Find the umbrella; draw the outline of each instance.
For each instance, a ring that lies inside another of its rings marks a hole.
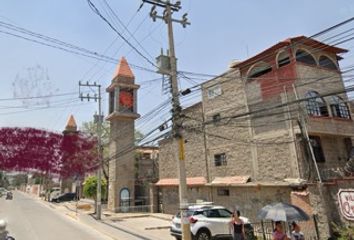
[[[273,204],[267,205],[261,209],[258,213],[257,218],[260,219],[264,220],[264,219],[276,221],[290,222],[293,221],[305,221],[309,220],[309,216],[300,208],[296,206],[290,204],[284,203],[277,203]]]

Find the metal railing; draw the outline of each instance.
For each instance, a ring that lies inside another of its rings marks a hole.
[[[152,205],[139,205],[135,206],[121,206],[116,209],[117,212],[126,213],[149,213],[151,210]]]
[[[248,239],[266,240],[270,240],[272,239],[272,235],[275,227],[274,222],[270,221],[261,221],[259,222],[255,222],[251,223],[251,224],[253,228],[253,233],[254,237],[252,238],[250,233]],[[317,240],[319,239],[317,228],[317,223],[315,218],[313,218],[308,221],[304,222],[299,222],[298,224],[301,228],[301,233],[302,231],[304,235],[306,240]],[[291,232],[291,223],[283,223],[283,227],[286,233],[290,236]]]

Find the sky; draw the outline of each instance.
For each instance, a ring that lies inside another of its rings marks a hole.
[[[180,18],[186,12],[191,25],[184,28],[178,23],[174,23],[174,32],[178,70],[216,75],[226,71],[230,62],[234,60],[244,60],[287,38],[301,35],[310,36],[324,29],[354,16],[354,1],[346,0],[300,0],[294,1],[266,0],[222,0],[216,1],[182,0],[182,8],[178,13],[174,13],[174,18]],[[31,42],[4,34],[9,31],[0,24],[0,82],[0,127],[32,127],[62,132],[70,114],[73,114],[79,127],[84,122],[90,121],[97,110],[97,102],[81,102],[78,96],[79,89],[78,81],[98,82],[105,89],[111,82],[116,64],[100,61]],[[2,0],[0,8],[0,22],[7,23],[99,53],[109,56],[118,61],[124,55],[129,63],[149,69],[155,69],[152,65],[137,53],[127,44],[101,19],[91,10],[86,0],[34,0],[30,1],[12,0]],[[141,4],[139,0],[91,0],[95,5],[120,33],[148,59],[153,62],[162,50],[168,48],[167,28],[163,21],[153,22],[149,15],[151,6],[146,4],[138,11]],[[163,83],[159,74],[132,68],[136,78],[136,83],[141,85],[138,96],[138,111],[143,116],[168,99],[169,95],[163,93]],[[169,104],[156,114],[137,121],[136,126],[145,133],[169,117]],[[201,83],[203,80],[191,80],[181,78],[179,84],[182,89]],[[107,95],[103,90],[103,113],[107,115],[108,108]],[[198,96],[192,96],[181,103],[187,105],[198,100]],[[345,57],[344,64],[351,61],[352,56],[350,51]],[[109,10],[106,3],[112,8],[119,20]],[[35,97],[29,100],[15,100],[12,98],[26,98]],[[120,20],[134,37],[132,37],[119,22]],[[94,94],[94,88],[85,91]],[[350,49],[354,43],[345,46]],[[40,98],[49,95],[53,97]],[[158,9],[159,15],[163,11]]]

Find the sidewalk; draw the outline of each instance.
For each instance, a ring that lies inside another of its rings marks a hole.
[[[76,208],[86,204],[86,205],[90,203],[89,201],[85,200],[78,203],[74,202],[69,202],[56,204],[42,201],[50,207],[55,209],[76,220],[108,236],[113,239],[117,239],[121,240],[126,239],[132,239],[132,237],[136,237],[136,239],[151,240],[169,240],[175,239],[170,235],[169,231],[172,215],[159,213],[115,213],[107,211],[103,211],[102,220],[99,221],[94,218],[92,207],[89,211]],[[127,237],[123,239],[122,234]]]
[[[174,239],[169,232],[171,221],[173,215],[168,214],[156,213],[115,213],[108,211],[103,211],[102,218],[99,222],[105,225],[104,229],[110,228],[116,230],[123,231],[135,236],[139,237],[141,239],[158,239],[156,240]],[[83,214],[87,223],[88,221],[87,217],[91,218],[90,221],[97,221],[89,214],[92,214],[92,211],[85,211],[79,210],[81,218]],[[76,203],[64,203],[65,207],[73,212],[76,212]]]

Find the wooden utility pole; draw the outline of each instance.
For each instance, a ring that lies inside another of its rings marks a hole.
[[[185,27],[190,24],[187,19],[187,14],[183,15],[181,20],[173,19],[172,16],[173,12],[178,12],[181,8],[181,2],[177,1],[173,5],[169,0],[165,1],[159,0],[141,0],[145,3],[153,4],[150,15],[154,22],[157,19],[161,19],[166,23],[168,28],[169,50],[168,56],[161,55],[158,61],[163,62],[164,57],[168,57],[169,61],[167,68],[159,70],[159,72],[170,76],[171,91],[172,97],[172,118],[173,124],[172,128],[174,139],[173,143],[177,150],[175,156],[178,163],[179,189],[179,199],[181,214],[182,240],[190,240],[191,236],[189,222],[186,212],[188,207],[186,174],[185,165],[184,140],[182,130],[181,108],[179,98],[179,94],[177,76],[177,67],[174,44],[173,29],[173,22],[181,23],[183,27]],[[162,16],[157,15],[156,7],[165,8]]]

